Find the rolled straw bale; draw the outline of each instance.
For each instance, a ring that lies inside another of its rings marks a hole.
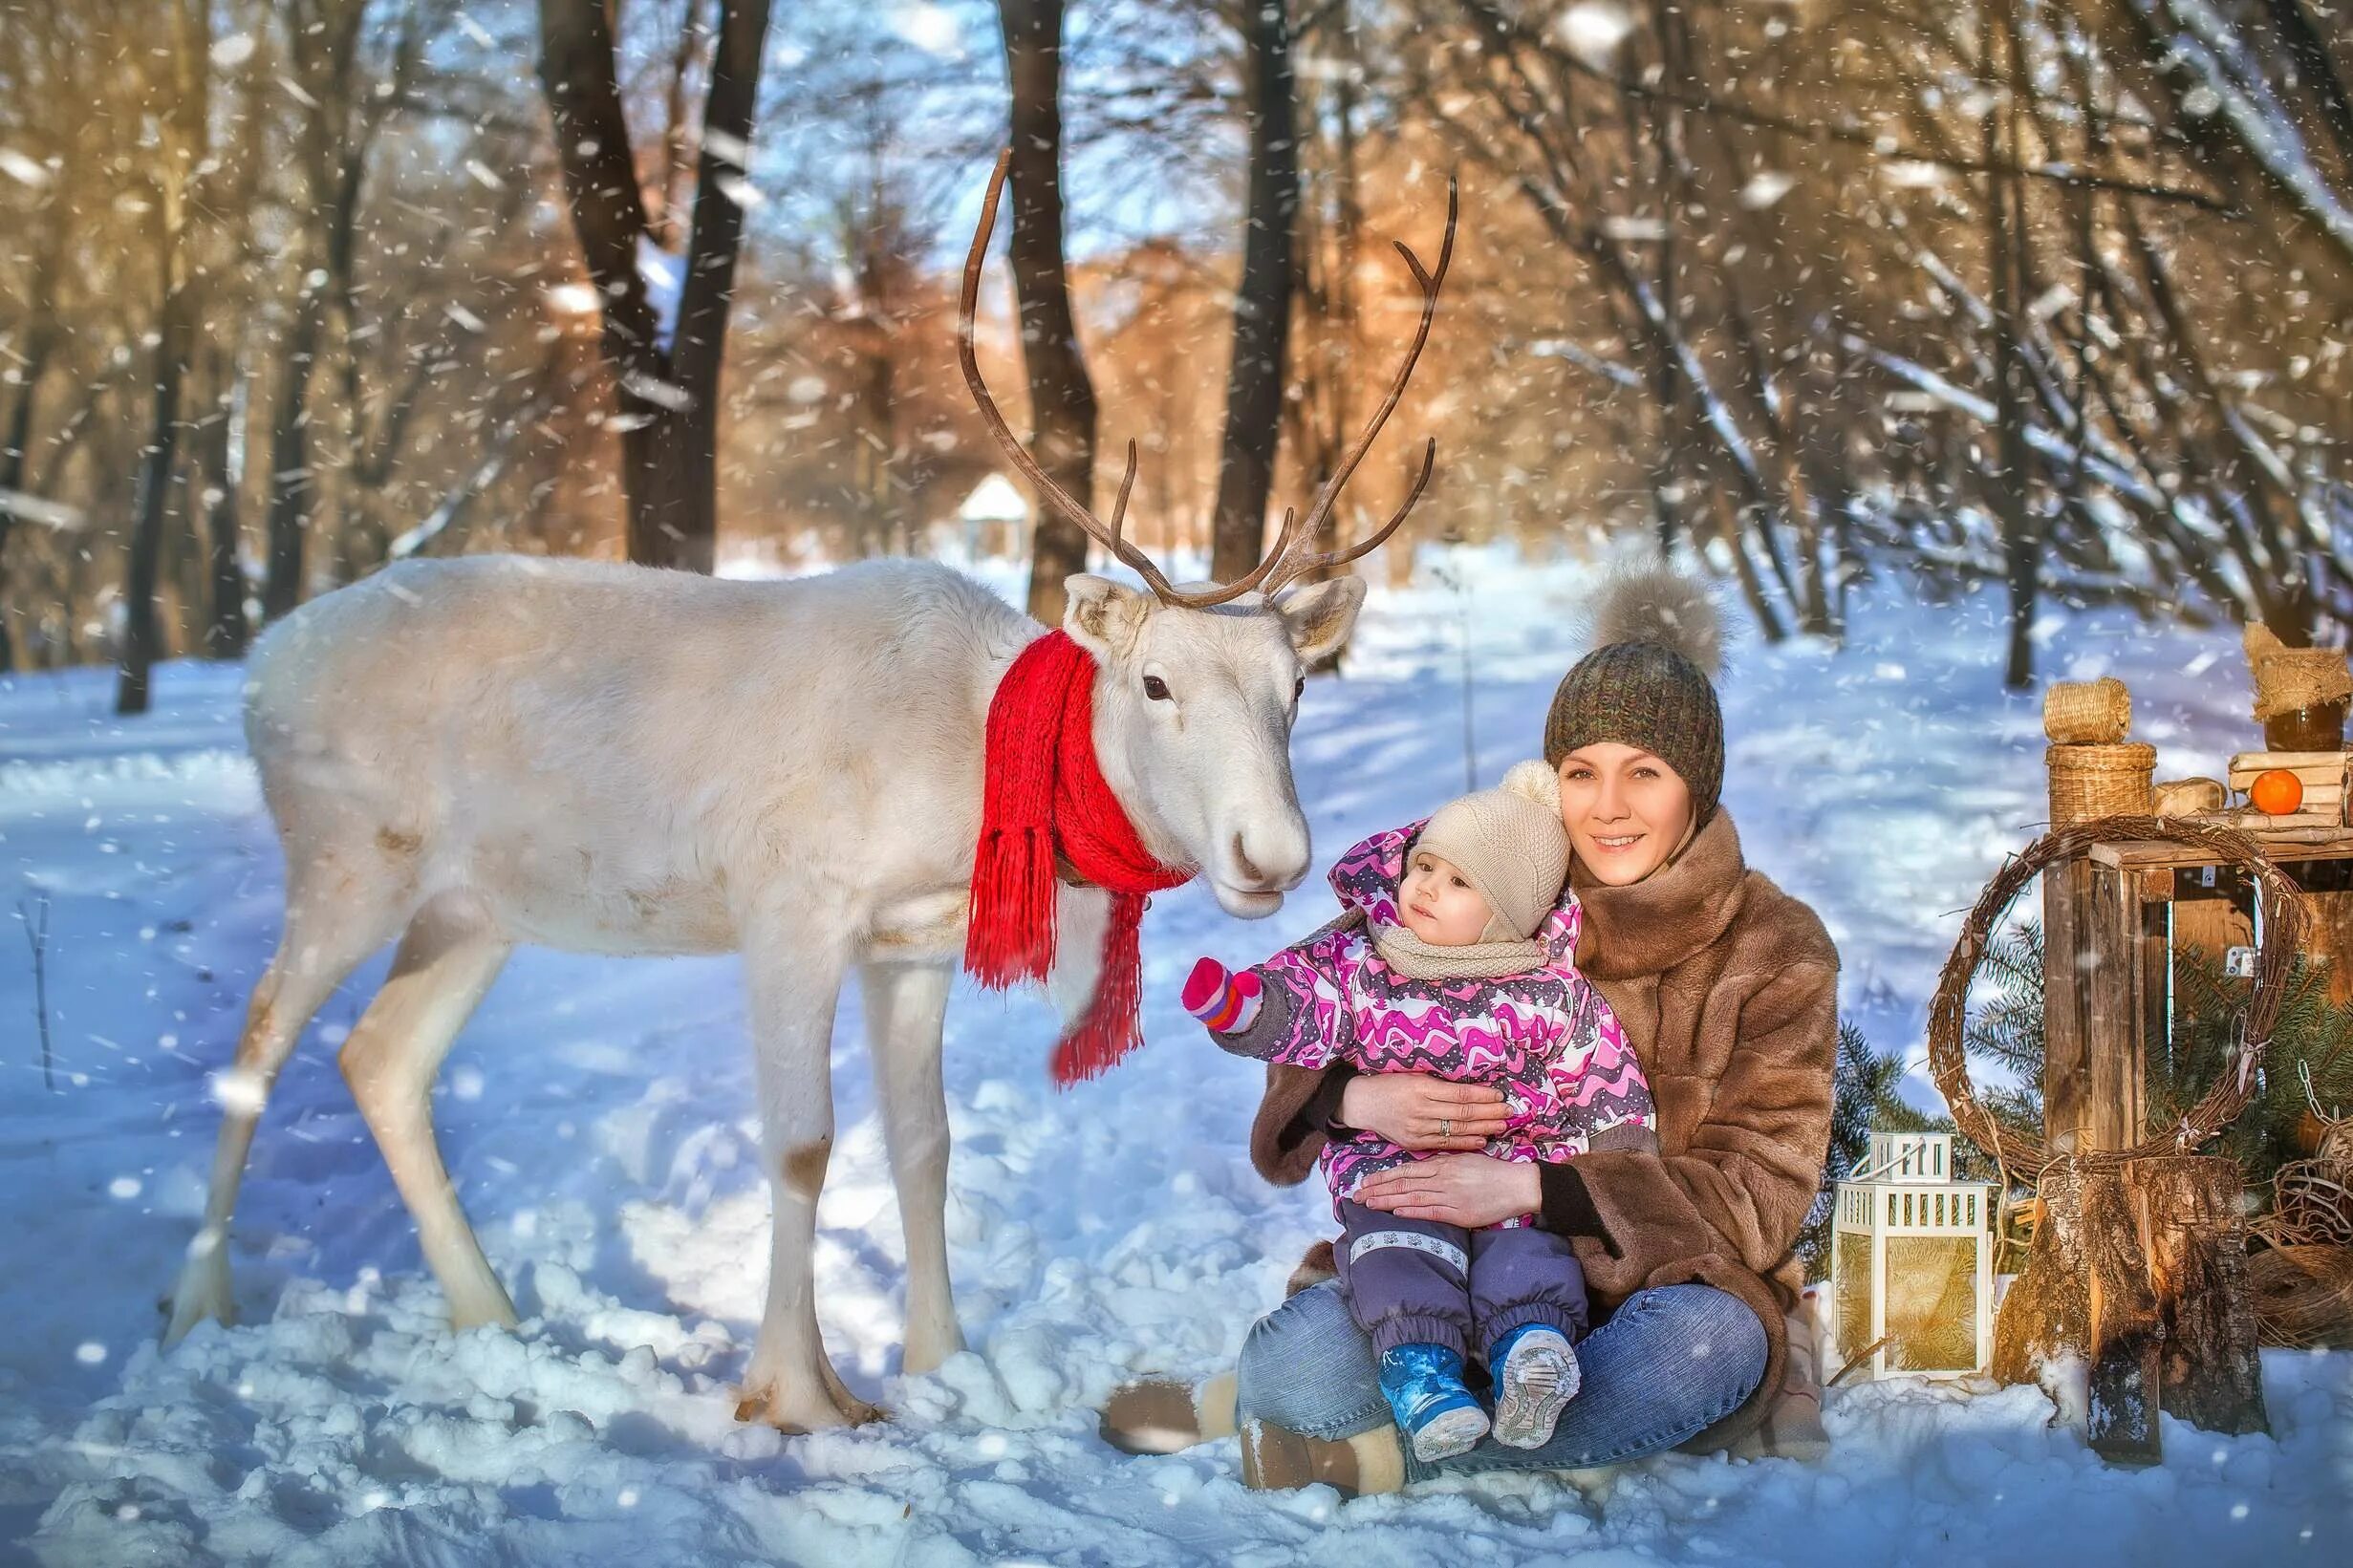
[[[2086,682],[2055,682],[2045,691],[2044,726],[2047,739],[2057,744],[2112,744],[2123,741],[2130,730],[2130,697],[2125,684],[2112,677]]]

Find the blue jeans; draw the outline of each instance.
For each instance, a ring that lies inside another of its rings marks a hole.
[[[1564,1408],[1550,1442],[1536,1450],[1518,1450],[1489,1440],[1432,1470],[1407,1456],[1408,1479],[1495,1470],[1566,1470],[1616,1465],[1670,1450],[1736,1410],[1762,1380],[1768,1352],[1765,1331],[1751,1309],[1728,1292],[1695,1282],[1637,1292],[1576,1347],[1583,1373],[1583,1390]],[[1296,1294],[1252,1326],[1238,1359],[1238,1416],[1328,1440],[1367,1432],[1392,1419],[1378,1385],[1376,1358],[1366,1333],[1353,1321],[1336,1285],[1328,1281]]]

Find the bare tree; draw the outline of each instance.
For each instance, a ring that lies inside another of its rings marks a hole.
[[[150,704],[150,671],[159,655],[160,634],[155,605],[161,544],[180,436],[182,385],[195,355],[198,311],[190,239],[193,186],[209,140],[208,89],[210,13],[205,0],[172,0],[165,77],[152,84],[162,146],[152,180],[156,201],[155,239],[162,286],[150,434],[140,465],[136,514],[126,562],[123,637],[119,656],[116,711],[125,715],[142,714]]]
[[[1065,0],[998,0],[1010,84],[1013,211],[1010,247],[1032,423],[1030,449],[1046,472],[1084,506],[1091,504],[1097,419],[1096,397],[1077,337],[1065,260],[1065,227],[1061,183],[1063,130],[1060,98]],[[1086,569],[1088,541],[1083,529],[1052,508],[1039,508],[1033,528],[1027,611],[1048,626],[1061,624],[1065,578]]]
[[[1248,109],[1249,166],[1242,271],[1234,306],[1234,328],[1213,534],[1211,574],[1221,581],[1239,578],[1257,563],[1264,546],[1264,524],[1281,428],[1299,195],[1295,91],[1286,0],[1242,0],[1240,10]]]
[[[768,0],[718,0],[719,23],[702,120],[691,235],[674,302],[653,297],[642,268],[654,242],[618,86],[611,15],[601,0],[541,0],[542,74],[575,232],[601,305],[603,356],[613,374],[627,502],[627,552],[634,562],[708,572],[713,565],[717,526],[718,387],[745,213],[730,186],[745,178],[769,11]]]

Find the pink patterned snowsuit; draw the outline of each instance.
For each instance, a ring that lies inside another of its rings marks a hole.
[[[1535,933],[1552,956],[1543,968],[1497,978],[1421,980],[1401,975],[1378,956],[1370,927],[1400,925],[1396,901],[1408,849],[1423,824],[1373,834],[1342,855],[1329,876],[1343,908],[1363,917],[1329,926],[1256,967],[1267,1002],[1246,1032],[1219,1038],[1225,1049],[1312,1069],[1344,1060],[1365,1071],[1426,1073],[1454,1082],[1487,1084],[1503,1091],[1511,1117],[1506,1132],[1490,1141],[1486,1153],[1506,1160],[1561,1162],[1587,1151],[1605,1132],[1614,1144],[1652,1131],[1655,1112],[1648,1085],[1611,1008],[1572,962],[1583,909],[1567,889]],[[1322,1159],[1334,1200],[1347,1199],[1369,1175],[1421,1158],[1369,1131],[1329,1142]]]

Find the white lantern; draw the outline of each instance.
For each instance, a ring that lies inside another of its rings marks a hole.
[[[1834,1336],[1841,1357],[1852,1359],[1869,1347],[1868,1369],[1874,1379],[1893,1374],[1961,1375],[1982,1370],[1990,1363],[1994,1314],[1991,1222],[1996,1190],[1992,1185],[1952,1179],[1952,1136],[1944,1133],[1874,1133],[1867,1158],[1836,1187],[1832,1268]]]

